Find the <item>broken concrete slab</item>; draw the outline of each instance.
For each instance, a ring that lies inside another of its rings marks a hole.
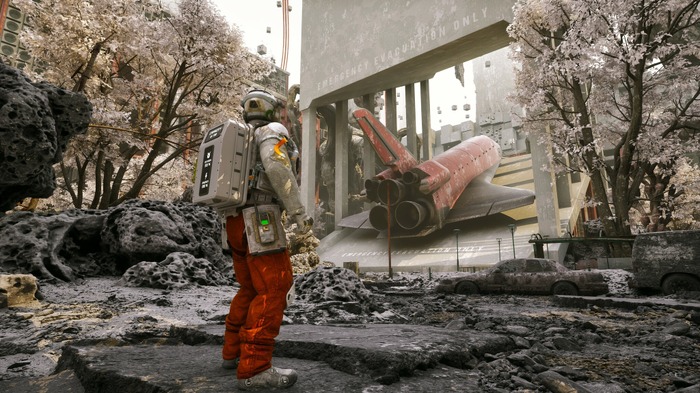
[[[399,381],[400,377],[413,375],[417,371],[436,367],[440,364],[463,369],[469,368],[475,363],[473,359],[488,353],[498,353],[515,348],[513,340],[506,336],[479,331],[467,330],[455,330],[422,325],[380,324],[342,326],[288,325],[283,326],[277,340],[274,356],[323,361],[333,368],[354,375],[369,379],[385,385]],[[177,327],[171,328],[171,336],[187,344],[222,343],[223,325],[207,325],[195,328]]]
[[[236,379],[235,370],[227,370],[220,367],[220,346],[204,345],[148,345],[116,347],[103,346],[83,347],[70,347],[65,350],[57,368],[64,370],[74,370],[82,381],[86,391],[97,391],[105,393],[169,391],[167,392],[193,392],[204,393],[228,391],[236,391]],[[275,357],[272,364],[284,368],[294,368],[299,374],[299,381],[287,392],[352,392],[371,391],[394,392],[419,391],[446,391],[479,392],[476,373],[441,365],[429,370],[418,370],[414,378],[404,378],[399,384],[384,386],[371,380],[336,370],[321,361]]]
[[[38,287],[36,277],[30,274],[2,274],[0,277],[0,289],[4,290],[7,300],[7,306],[10,307],[24,305],[31,305],[37,302],[35,296]]]

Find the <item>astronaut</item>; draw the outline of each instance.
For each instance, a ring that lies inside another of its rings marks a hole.
[[[297,381],[297,373],[293,370],[274,367],[271,363],[275,338],[279,333],[284,311],[288,301],[287,296],[293,286],[293,274],[288,250],[278,248],[268,252],[250,252],[258,249],[251,242],[256,242],[250,233],[251,224],[246,222],[246,213],[226,216],[226,235],[232,250],[235,275],[241,287],[231,302],[225,325],[222,367],[230,369],[237,368],[238,387],[242,390],[288,388]],[[258,179],[254,188],[249,190],[249,205],[258,206],[276,204],[285,209],[289,218],[296,224],[298,233],[305,233],[311,230],[313,220],[306,213],[301,201],[293,164],[296,148],[289,145],[290,138],[287,130],[279,121],[281,105],[276,98],[264,90],[252,90],[242,100],[245,121],[253,128],[257,154]],[[278,222],[280,217],[270,217]]]

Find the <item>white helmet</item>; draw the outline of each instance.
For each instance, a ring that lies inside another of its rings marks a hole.
[[[281,103],[272,95],[264,90],[255,89],[248,92],[243,98],[241,102],[244,112],[244,120],[247,122],[256,119],[268,121],[272,122],[279,121],[279,108],[281,107]]]

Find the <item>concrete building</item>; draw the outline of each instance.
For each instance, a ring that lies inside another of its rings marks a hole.
[[[537,193],[536,204],[474,223],[443,229],[443,236],[406,242],[375,239],[376,234],[360,234],[358,230],[340,229],[324,239],[319,249],[322,259],[334,262],[358,261],[362,270],[386,270],[386,259],[395,260],[393,270],[452,269],[456,260],[464,266],[495,263],[502,254],[530,256],[533,248],[527,241],[533,235],[558,237],[576,221],[580,204],[587,184],[559,178],[542,169],[546,159],[546,146],[530,143],[520,130],[519,120],[510,115],[518,110],[506,103],[505,96],[513,87],[513,71],[505,48],[510,42],[505,29],[512,18],[513,0],[480,1],[430,0],[409,3],[403,7],[395,7],[393,2],[363,0],[347,3],[304,0],[303,8],[300,109],[303,115],[303,165],[302,188],[306,207],[314,206],[316,185],[314,152],[316,108],[333,103],[340,113],[347,112],[347,100],[362,96],[367,100],[377,92],[384,92],[386,105],[385,126],[396,132],[396,89],[405,90],[407,141],[409,150],[423,161],[472,135],[488,135],[499,143],[506,156],[493,183],[532,189]],[[445,125],[434,132],[430,127],[430,81],[434,73],[473,60],[477,119],[459,124]],[[347,195],[347,158],[339,154],[336,158],[335,195]],[[350,139],[346,116],[336,116],[336,151],[346,151]],[[349,214],[347,200],[335,200],[335,223]],[[365,178],[374,174],[373,152],[367,149],[365,156]],[[423,144],[420,154],[411,143],[418,132],[423,140],[436,142]],[[565,250],[550,245],[549,256],[561,259]],[[459,230],[461,240],[453,238],[451,230]],[[412,104],[418,96],[420,111]],[[394,251],[388,253],[387,242]]]

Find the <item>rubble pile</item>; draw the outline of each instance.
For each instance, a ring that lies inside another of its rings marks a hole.
[[[313,303],[319,303],[327,301],[356,302],[367,302],[371,300],[372,293],[365,288],[362,282],[354,272],[348,269],[337,267],[330,267],[321,266],[311,271],[295,278],[296,297],[302,300]]]
[[[362,282],[354,272],[348,269],[337,267],[321,265],[311,271],[295,277],[295,287],[296,301],[286,310],[285,320],[289,323],[318,324],[331,322],[344,323],[366,323],[373,320],[373,316],[378,309],[371,292],[365,288]]]

